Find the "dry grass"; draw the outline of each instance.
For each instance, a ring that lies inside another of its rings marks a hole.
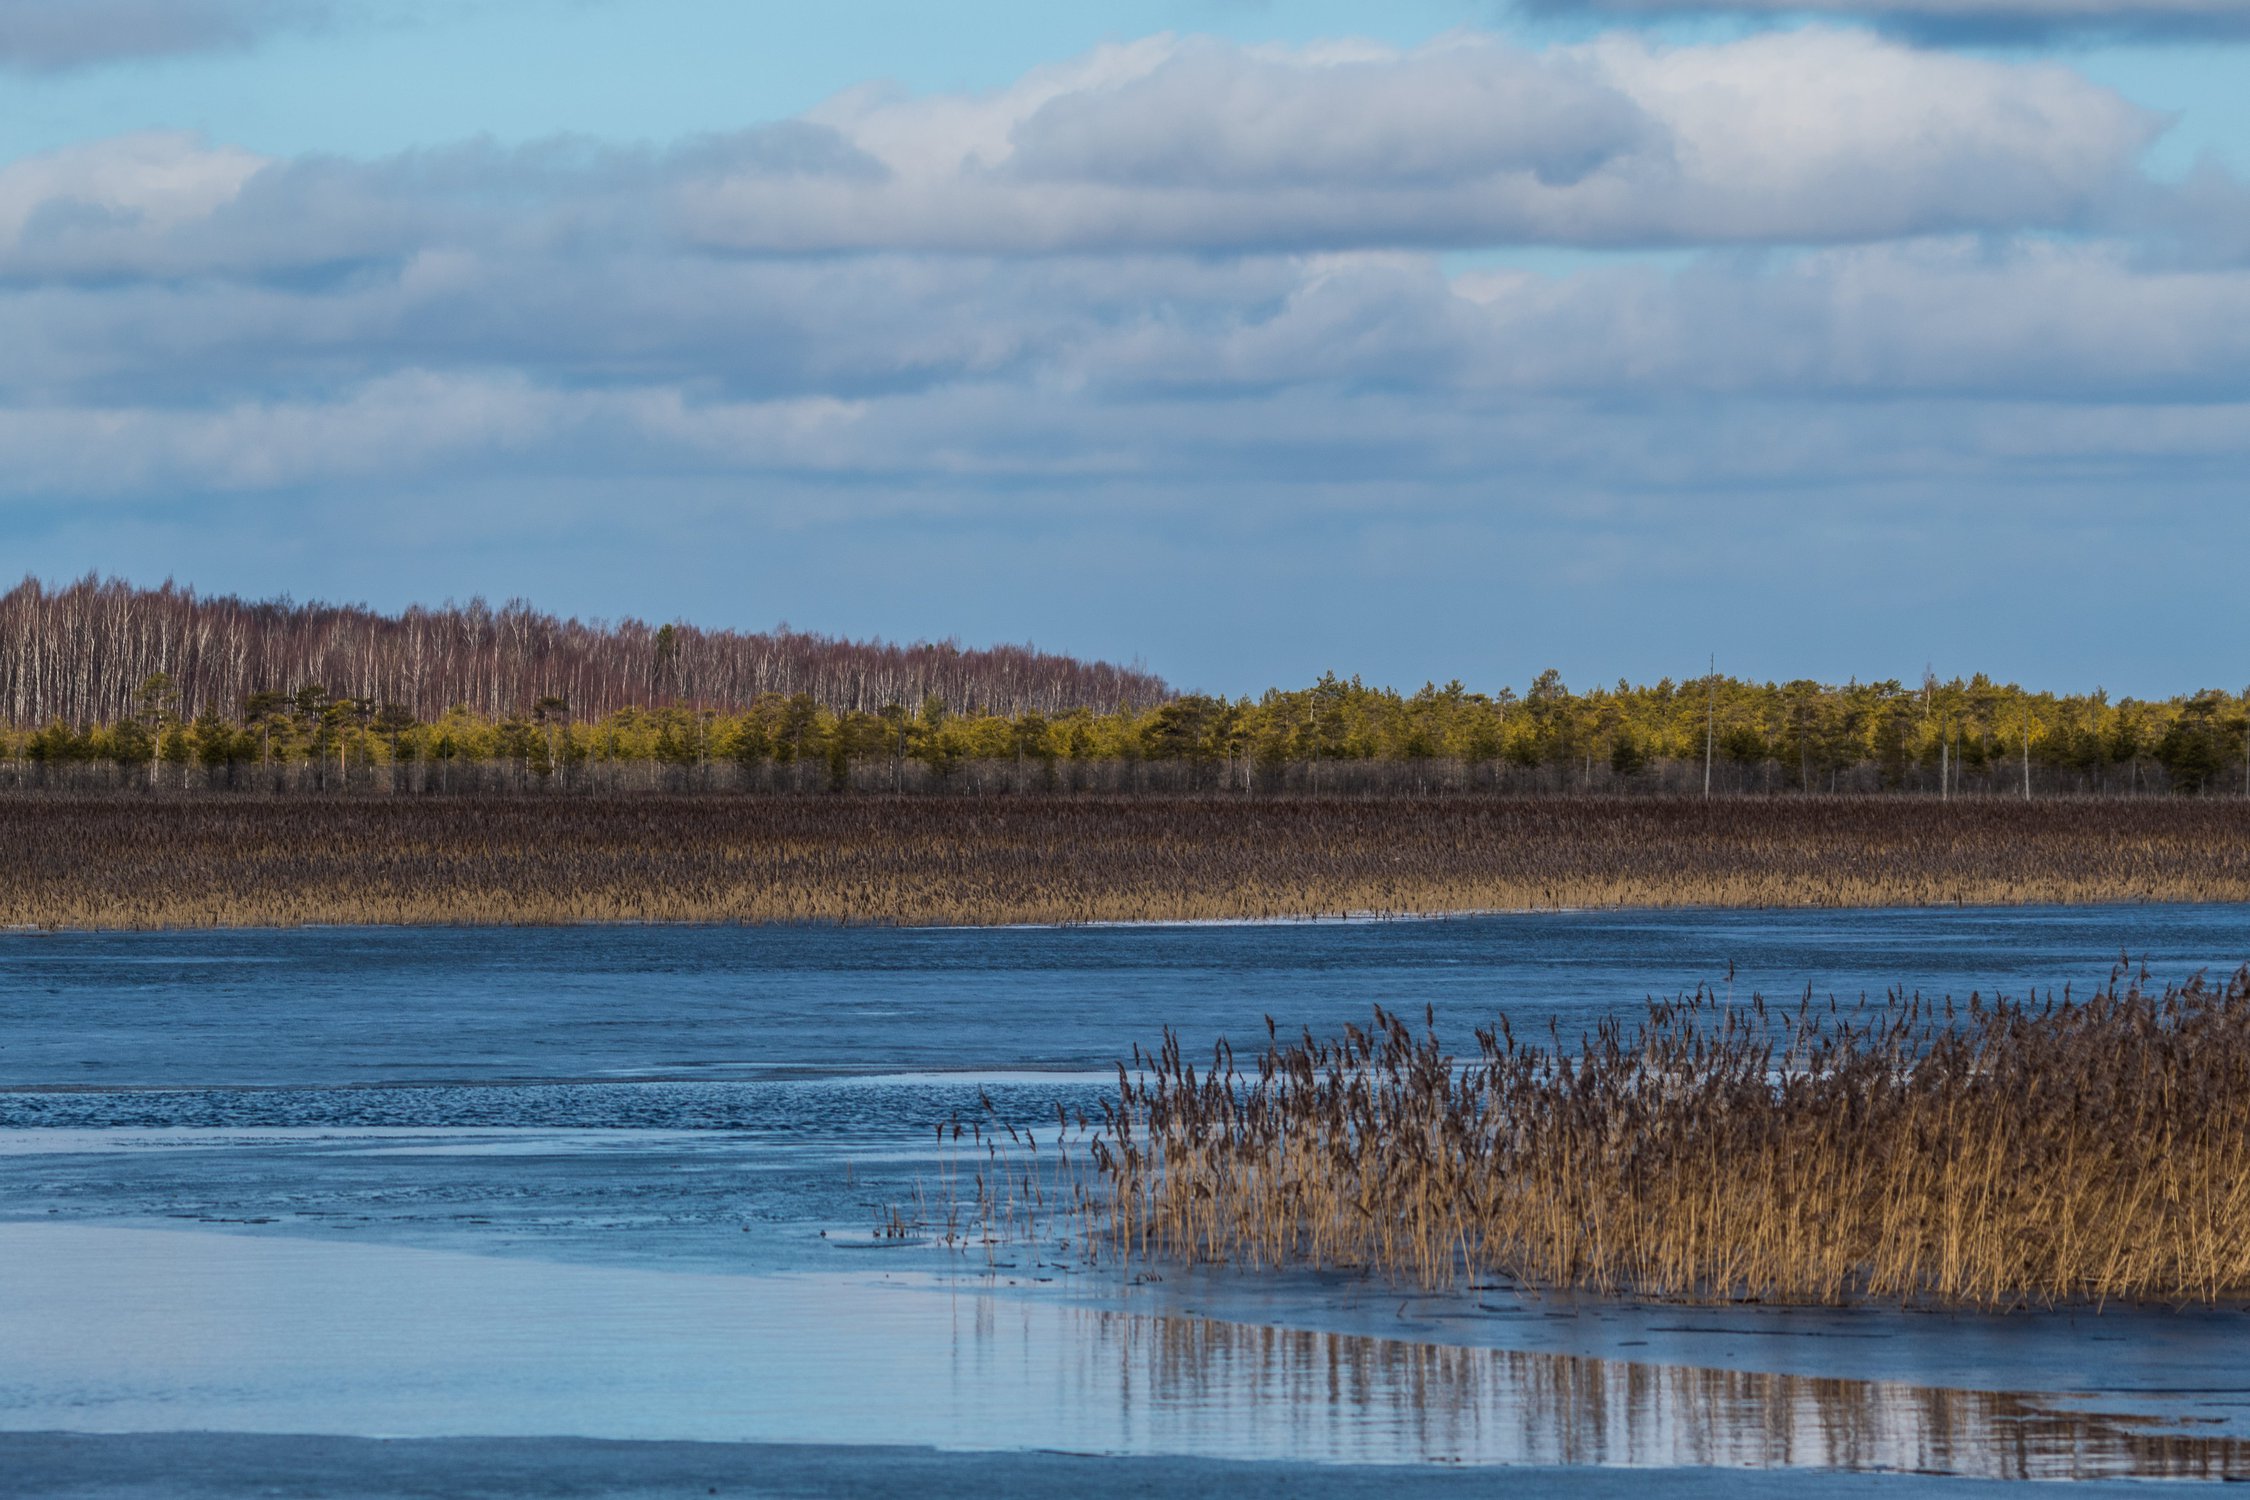
[[[549,923],[602,921],[856,921],[978,923],[1170,920],[1586,906],[1832,906],[2250,900],[2250,801],[1959,803],[1871,799],[1674,801],[1444,798],[1424,799],[685,797],[403,799],[0,797],[0,925],[131,928],[322,923]]]
[[[1833,1302],[1867,1297],[1993,1308],[2122,1299],[2185,1303],[2250,1298],[2250,968],[2221,987],[2198,981],[2156,995],[2120,977],[2086,1000],[1932,1006],[1899,997],[1853,1009],[1728,1004],[1707,993],[1655,1006],[1634,1033],[1614,1024],[1576,1047],[1522,1044],[1502,1022],[1464,1063],[1380,1010],[1371,1030],[1270,1045],[1245,1073],[1223,1045],[1200,1076],[1170,1037],[1137,1077],[1120,1072],[1120,1098],[1088,1147],[1100,1185],[1074,1195],[1097,1249],[1245,1265],[1366,1267],[1435,1286],[1462,1276],[1659,1297]]]

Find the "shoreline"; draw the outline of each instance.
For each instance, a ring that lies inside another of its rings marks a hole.
[[[1224,929],[1317,926],[1321,927],[1435,923],[1486,918],[1560,915],[1601,910],[1714,911],[1746,909],[1690,906],[1603,909],[1580,906],[1329,912],[1264,916],[1197,918],[1101,919],[1080,921],[967,923],[904,921],[888,918],[820,920],[590,918],[541,921],[310,922],[287,924],[124,928],[96,926],[51,926],[28,923],[0,925],[0,937],[116,935],[143,932],[153,935],[175,932],[394,931],[539,928],[601,930],[754,927],[811,931],[843,928],[928,933],[1044,932]],[[2165,902],[2128,904],[2190,905],[2199,903]]]
[[[408,1439],[302,1434],[161,1431],[119,1434],[42,1431],[0,1433],[0,1463],[24,1497],[107,1495],[225,1500],[249,1493],[317,1493],[335,1500],[423,1500],[432,1495],[578,1500],[586,1496],[719,1495],[765,1497],[853,1494],[917,1500],[986,1500],[995,1494],[1070,1494],[1101,1500],[1160,1494],[1195,1500],[1237,1495],[1249,1500],[1376,1500],[1491,1495],[1496,1483],[1583,1500],[1633,1500],[1654,1486],[1684,1500],[1788,1500],[1815,1485],[1824,1496],[1902,1496],[1941,1491],[1965,1500],[2021,1494],[2021,1481],[1842,1471],[1536,1466],[1358,1465],[893,1446],[603,1440],[569,1436]],[[2096,1499],[2146,1496],[2148,1480],[2074,1482],[2071,1492]]]
[[[1866,914],[1944,910],[1997,913],[2039,910],[2133,910],[2250,907],[2250,896],[2226,899],[2101,899],[1980,903],[1939,902],[1862,905],[1798,904],[1731,905],[1706,903],[1444,909],[1206,918],[1132,918],[978,923],[905,920],[883,917],[811,920],[792,918],[570,918],[529,921],[478,919],[430,921],[324,921],[136,926],[0,924],[0,939],[226,933],[243,934],[332,931],[336,933],[493,930],[614,931],[650,929],[884,930],[906,933],[1040,933],[1168,931],[1435,924],[1486,919],[1636,912],[1654,915],[1749,912]]]

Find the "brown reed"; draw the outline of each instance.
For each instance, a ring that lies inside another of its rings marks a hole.
[[[689,796],[399,798],[54,796],[0,795],[0,926],[151,928],[229,925],[773,921],[984,924],[1256,918],[1613,906],[1852,906],[2250,900],[2250,800],[1932,802],[1903,799],[1660,800],[993,796],[989,798]]]
[[[1099,1248],[1124,1255],[1246,1265],[1368,1268],[1432,1286],[1470,1278],[1688,1300],[1840,1301],[1871,1298],[1991,1308],[2125,1300],[2189,1303],[2250,1298],[2250,966],[2221,986],[2197,980],[2155,993],[2120,969],[2090,998],[1933,1004],[1897,994],[1860,1006],[1732,1004],[1706,991],[1652,1006],[1632,1033],[1613,1021],[1578,1046],[1525,1044],[1501,1021],[1463,1061],[1387,1012],[1334,1040],[1274,1041],[1243,1071],[1223,1042],[1200,1074],[1170,1035],[1137,1075],[1120,1070],[1120,1096],[1087,1148],[1101,1184],[1080,1198]]]

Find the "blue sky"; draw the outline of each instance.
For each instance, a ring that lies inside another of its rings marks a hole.
[[[1690,675],[1704,662],[1776,679],[1988,670],[2042,684],[2153,693],[2250,680],[2232,603],[2250,531],[2250,109],[2241,0],[1812,0],[1810,17],[1762,0],[1544,0],[1536,12],[1446,0],[757,5],[683,0],[0,0],[0,572],[174,578],[210,590],[403,602],[519,593],[560,611],[1042,645],[1145,662],[1183,684],[1239,693],[1333,668],[1403,685]]]

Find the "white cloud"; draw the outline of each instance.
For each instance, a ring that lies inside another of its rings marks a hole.
[[[889,169],[882,179],[779,179],[767,173],[697,173],[678,187],[678,219],[688,234],[714,246],[793,253],[868,247],[1007,252],[1077,249],[1845,241],[1956,228],[2070,224],[2086,218],[2127,183],[2162,121],[2069,70],[1924,52],[1857,33],[1811,30],[1675,49],[1620,36],[1537,55],[1469,34],[1409,52],[1281,52],[1166,39],[1108,52],[977,99],[849,95],[810,116]]]
[[[561,141],[514,151],[480,143],[375,161],[275,161],[169,134],[93,143],[0,168],[0,278],[41,279],[335,273],[434,253],[614,255],[657,244],[688,252],[806,255],[883,252],[1000,254],[1295,251],[1528,244],[1602,246],[1849,242],[1953,231],[2077,227],[2104,222],[2151,188],[2136,165],[2163,122],[2069,70],[1918,51],[1863,34],[1815,30],[1673,49],[1621,37],[1537,54],[1468,34],[1405,53],[1368,48],[1273,51],[1169,38],[1104,49],[993,94],[904,99],[867,91],[844,96],[801,119],[657,153]]]
[[[545,487],[598,485],[623,498],[721,484],[747,509],[764,493],[819,488],[830,518],[905,509],[1010,512],[1018,506],[1198,510],[1256,498],[1279,522],[1297,493],[1333,512],[1481,512],[1498,496],[1646,495],[1939,488],[1959,495],[2097,480],[2158,494],[2149,475],[2228,477],[2250,458],[2250,400],[2219,398],[2154,407],[2140,401],[1902,398],[1867,404],[1804,393],[1671,394],[1655,402],[1562,393],[1434,399],[1424,392],[1351,392],[1306,385],[1224,400],[1088,399],[1010,384],[968,383],[874,399],[703,400],[677,388],[588,391],[537,389],[518,380],[409,373],[322,395],[194,410],[135,407],[0,411],[0,456],[13,506],[118,502],[188,507],[216,494],[417,494],[432,485],[501,481],[531,511]],[[635,498],[638,525],[663,524]]]
[[[1573,184],[1617,156],[1653,145],[1654,122],[1585,58],[1571,55],[1541,56],[1461,36],[1409,56],[1373,54],[1339,58],[1243,50],[1203,40],[1173,44],[1135,75],[1052,94],[1012,124],[1005,153],[981,158],[1011,179],[1149,189],[1178,188],[1241,190],[1439,187],[1522,173],[1552,187]]]
[[[417,309],[409,293],[326,307],[324,327],[280,304],[231,300],[228,290],[123,309],[113,327],[81,317],[45,326],[16,307],[0,336],[35,364],[104,341],[194,375],[188,390],[99,370],[46,400],[0,409],[0,470],[16,495],[272,490],[501,472],[532,476],[731,475],[742,481],[818,478],[854,494],[983,480],[1044,483],[1484,485],[1495,482],[1652,489],[1955,479],[2250,457],[2250,272],[2148,271],[2117,246],[1991,248],[1953,241],[1817,252],[1773,265],[1715,262],[1676,273],[1624,267],[1560,277],[1492,270],[1447,279],[1427,256],[1285,257],[1213,270],[1191,261],[1143,262],[1101,294],[1112,261],[747,266],[724,285],[688,283],[677,300],[608,308],[565,325],[552,307],[442,335],[455,312],[503,291],[498,279],[442,280],[444,299]],[[392,373],[346,380],[329,373],[372,366]],[[716,325],[696,310],[729,301]]]
[[[177,404],[280,395],[385,370],[511,371],[553,388],[675,388],[709,398],[856,400],[978,381],[1074,393],[1086,400],[1217,397],[1309,384],[1425,391],[1433,400],[1496,391],[1629,395],[1794,391],[1880,398],[1940,392],[2172,400],[2250,379],[2250,271],[2148,263],[2120,242],[2002,244],[1956,238],[1765,257],[1718,256],[1677,271],[1628,264],[1557,276],[1493,268],[1447,280],[1431,256],[1392,252],[1244,258],[897,256],[733,261],[644,255],[589,265],[548,258],[423,255],[394,274],[291,287],[201,279],[160,286],[45,288],[0,295],[0,399],[39,405],[114,400]]]
[[[236,400],[213,407],[111,406],[0,408],[0,465],[11,471],[10,486],[24,493],[126,494],[151,487],[258,491],[298,484],[370,477],[404,479],[451,460],[491,458],[549,437],[556,429],[556,398],[518,377],[487,379],[408,371],[374,378],[338,395]]]
[[[2059,65],[2011,64],[1904,48],[1851,33],[1814,30],[1754,37],[1720,47],[1658,48],[1617,36],[1590,45],[1604,72],[1666,126],[1676,170],[1653,188],[1664,195],[1645,212],[1667,225],[1664,237],[1686,241],[1879,239],[1940,226],[2013,226],[2068,222],[2121,182],[2162,128],[2159,119]],[[1620,202],[1603,206],[1623,219],[1633,210]]]
[[[211,146],[194,136],[173,132],[145,132],[67,147],[0,165],[0,252],[49,254],[98,249],[120,238],[149,239],[205,219],[237,198],[246,182],[268,164],[263,158],[236,148]]]
[[[2126,517],[2114,535],[2240,538],[2240,475],[2250,463],[2250,194],[2217,163],[2175,184],[2140,169],[2162,120],[2064,67],[1921,50],[1868,34],[1818,28],[1680,48],[1626,36],[1534,51],[1466,32],[1408,52],[1360,42],[1269,49],[1159,36],[1060,61],[986,94],[850,91],[799,118],[666,148],[468,143],[372,161],[268,158],[185,134],[143,133],[0,164],[0,530],[17,565],[70,574],[97,562],[256,588],[505,591],[541,556],[603,609],[638,575],[669,614],[682,576],[702,576],[706,610],[830,608],[833,628],[1012,632],[1029,596],[1074,623],[1107,597],[1120,639],[1195,672],[1196,650],[1258,654],[1255,680],[1338,664],[1389,630],[1400,673],[1431,671],[1430,640],[1535,641],[1560,618],[1616,671],[1647,658],[1649,609],[1755,597],[1748,639],[1766,640],[1775,578],[1800,579],[1799,618],[1838,634],[1837,672],[1902,617],[1960,629],[1941,582],[1913,609],[1898,594],[1941,554],[1963,594],[1986,589],[1998,549],[2045,582],[2040,639],[2112,640],[2081,601],[2115,582],[2119,543],[2071,541],[2051,515]],[[2225,586],[2226,545],[2194,549],[2201,597]],[[1859,570],[1871,605],[1834,616],[1838,570]],[[1941,0],[1869,0],[1874,9],[1972,12]],[[2198,641],[2185,588],[2171,636]]]
[[[665,150],[475,144],[370,162],[268,159],[182,135],[128,136],[0,166],[0,500],[420,489],[452,483],[813,486],[849,507],[1107,485],[1222,500],[1230,485],[1403,504],[1398,495],[1484,497],[1496,484],[1580,494],[1758,485],[1978,483],[2250,455],[2250,272],[2215,249],[2242,224],[2240,185],[2214,171],[2177,190],[2135,171],[2157,120],[2065,69],[1923,52],[1864,35],[1818,30],[1676,49],[1619,37],[1535,54],[1467,34],[1406,53],[1360,44],[1278,51],[1164,37],[1097,51],[984,95],[848,94],[799,119]],[[1446,274],[1447,245],[1700,245],[1686,270],[1641,263]],[[2160,254],[2158,231],[2206,236],[2199,255]],[[2123,410],[2162,412],[2135,436]]]

